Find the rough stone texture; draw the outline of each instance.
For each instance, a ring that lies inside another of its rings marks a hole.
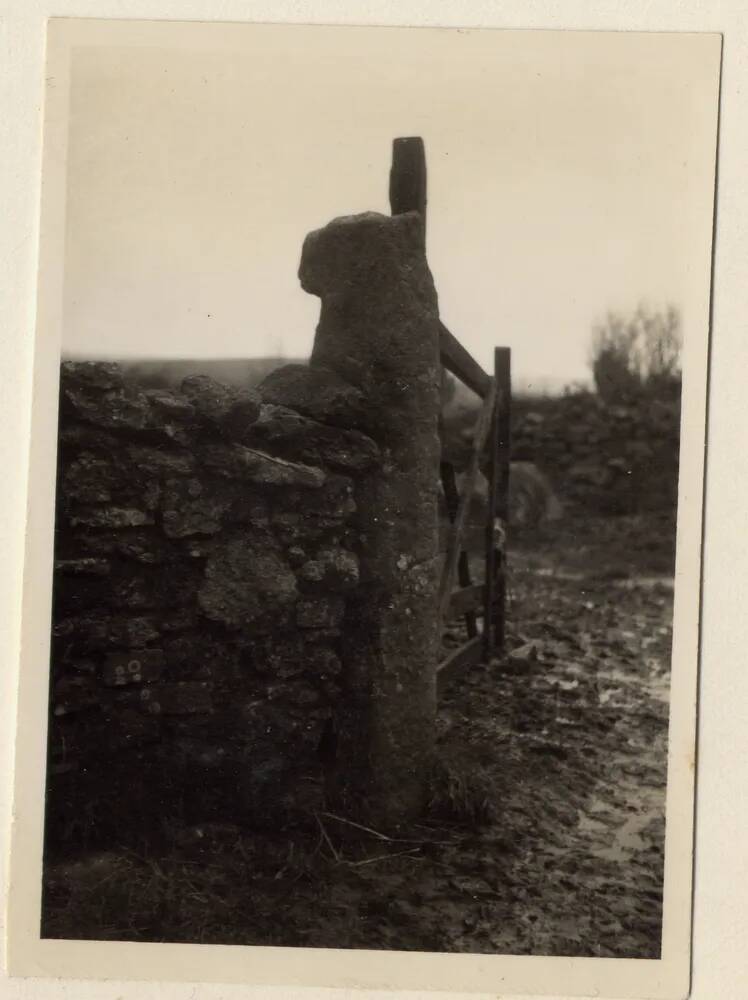
[[[53,625],[48,830],[52,848],[123,839],[130,825],[138,836],[171,815],[206,819],[216,812],[270,822],[273,800],[294,801],[299,775],[320,772],[317,748],[340,694],[340,627],[359,578],[354,480],[380,460],[378,447],[370,438],[333,423],[357,392],[340,386],[327,395],[334,421],[328,422],[319,399],[309,403],[315,417],[300,413],[280,391],[274,404],[263,403],[251,393],[196,376],[179,389],[146,389],[111,364],[66,363],[62,365]]]
[[[313,368],[295,364],[282,367],[269,374],[258,387],[257,394],[266,403],[290,407],[314,420],[347,428],[356,428],[363,421],[366,410],[364,393],[318,362]]]
[[[392,218],[371,214],[337,220],[306,239],[299,273],[304,288],[323,301],[310,367],[290,365],[270,374],[254,393],[194,375],[177,388],[150,388],[112,365],[64,364],[62,368],[47,816],[48,846],[73,847],[144,834],[149,817],[158,830],[170,822],[244,819],[277,827],[292,807],[320,808],[323,764],[329,803],[393,829],[423,807],[434,737],[438,636],[436,620],[440,369],[436,294],[424,255],[421,219],[413,213]]]
[[[250,628],[256,631],[272,631],[285,623],[297,599],[296,577],[283,558],[282,552],[271,536],[252,538],[238,536],[227,541],[214,549],[206,564],[205,577],[198,599],[201,610],[211,620],[220,622],[229,628]]]
[[[237,444],[224,447],[218,446],[204,449],[201,456],[206,466],[216,469],[218,475],[243,480],[263,486],[299,487],[311,489],[316,489],[323,485],[326,477],[324,471],[318,468],[292,462],[271,454]]]
[[[677,397],[659,398],[642,392],[640,400],[614,405],[591,392],[580,390],[557,396],[530,398],[518,396],[512,401],[512,467],[510,475],[510,525],[515,529],[535,526],[538,520],[557,520],[562,509],[569,514],[637,514],[672,511],[677,502],[680,420],[680,402]],[[444,409],[444,448],[446,456],[461,470],[468,464],[477,410],[459,405]],[[483,509],[476,511],[476,522],[482,523]]]
[[[431,760],[436,708],[435,675],[438,636],[436,610],[438,531],[437,483],[440,448],[437,425],[441,380],[439,360],[437,296],[425,258],[421,218],[414,213],[392,217],[371,213],[338,219],[306,238],[299,272],[303,288],[321,298],[321,313],[311,360],[312,370],[334,374],[360,392],[363,400],[358,426],[373,438],[382,452],[382,463],[375,473],[362,475],[356,482],[360,539],[360,583],[346,605],[342,645],[344,698],[337,718],[338,750],[331,774],[331,789],[342,807],[391,827],[416,814],[424,805],[425,779]]]
[[[535,462],[549,478],[555,489],[570,508],[594,512],[629,514],[672,509],[677,502],[680,422],[680,400],[642,396],[638,402],[614,406],[592,393],[578,392],[561,397],[534,401],[531,407],[517,405],[512,429],[514,458]]]
[[[331,427],[303,416],[289,408],[272,404],[262,404],[257,420],[245,437],[248,443],[253,440],[264,446],[271,445],[277,453],[297,453],[304,461],[314,464],[324,464],[342,471],[362,471],[377,465],[380,450],[371,438],[357,431]],[[304,443],[299,453],[299,442]]]
[[[206,375],[193,375],[183,380],[181,390],[200,417],[224,431],[235,440],[241,440],[241,437],[257,418],[259,411],[259,401],[253,391],[240,389],[220,383]]]
[[[112,653],[107,656],[103,666],[102,675],[102,682],[108,686],[123,686],[132,684],[149,683],[160,679],[165,663],[163,650],[155,648],[136,649],[125,652]]]

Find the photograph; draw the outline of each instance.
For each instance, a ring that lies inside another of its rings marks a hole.
[[[717,35],[55,20],[49,22],[41,266],[32,470],[40,475],[23,621],[35,633],[21,670],[39,769],[26,794],[37,799],[25,873],[37,881],[21,914],[41,943],[118,942],[453,956],[636,960],[642,974],[666,964],[679,990],[688,975],[699,588],[712,227],[721,38]],[[606,996],[618,996],[616,964],[605,963]]]

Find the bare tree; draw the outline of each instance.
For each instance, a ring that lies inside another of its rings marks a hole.
[[[682,340],[680,314],[675,307],[669,306],[663,311],[652,311],[641,304],[632,315],[627,316],[609,311],[604,321],[593,328],[593,338],[590,359],[596,390],[601,397],[610,401],[620,401],[643,394],[670,395],[679,392],[681,379],[680,356]]]

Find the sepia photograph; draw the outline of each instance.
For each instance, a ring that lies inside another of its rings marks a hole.
[[[37,709],[38,797],[38,879],[24,911],[41,943],[116,942],[444,955],[636,960],[677,971],[675,991],[687,983],[705,400],[720,36],[52,20],[49,30],[40,314],[36,351],[39,496],[24,615],[36,628],[24,667]]]

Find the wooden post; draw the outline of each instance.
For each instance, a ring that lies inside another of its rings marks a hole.
[[[413,211],[420,213],[423,223],[424,241],[425,241],[427,177],[425,151],[423,139],[419,137],[394,138],[393,145],[389,189],[389,197],[392,216]]]
[[[486,577],[484,631],[484,655],[487,660],[496,650],[503,651],[505,636],[506,590],[506,542],[509,516],[508,497],[510,466],[511,377],[510,360],[510,348],[496,347],[494,355],[494,376],[497,389],[496,402],[492,424],[490,442],[489,481],[489,506],[486,527]]]

